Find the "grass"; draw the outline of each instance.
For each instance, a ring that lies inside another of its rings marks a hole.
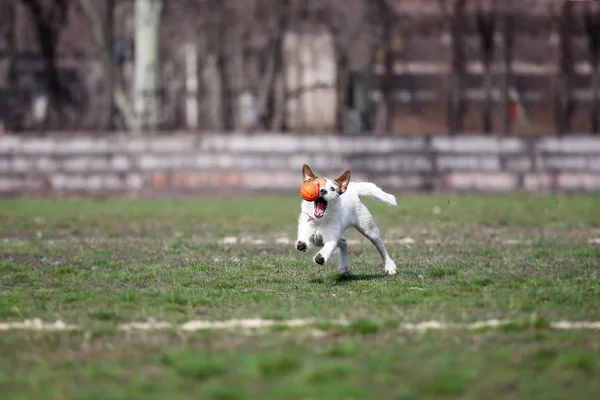
[[[600,335],[592,330],[559,331],[551,328],[552,321],[600,321],[600,246],[589,239],[600,238],[600,200],[594,197],[506,196],[400,196],[398,209],[367,200],[400,272],[394,277],[384,275],[376,250],[355,232],[349,232],[352,275],[338,277],[335,258],[325,267],[312,263],[311,255],[294,251],[293,242],[299,201],[296,197],[216,198],[177,200],[0,199],[0,322],[37,318],[48,321],[61,320],[83,328],[72,332],[5,331],[0,334],[0,391],[10,398],[60,399],[181,398],[231,399],[268,398],[385,398],[408,399],[435,398],[595,398],[600,388]],[[276,320],[274,327],[249,334],[243,331],[183,331],[122,332],[117,325],[151,318],[178,324],[194,319],[216,320],[258,317]],[[400,324],[434,320],[459,324],[493,318],[512,321],[496,329],[412,332],[399,329]],[[288,328],[282,322],[295,318],[317,318],[316,327]],[[414,245],[403,245],[399,239],[413,237]],[[334,323],[342,318],[350,321],[346,326]],[[237,238],[237,242],[221,240],[229,236]]]

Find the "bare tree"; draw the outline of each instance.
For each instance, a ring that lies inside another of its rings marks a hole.
[[[333,36],[335,53],[336,69],[336,127],[337,131],[343,131],[345,126],[344,122],[348,111],[348,92],[350,81],[352,52],[361,41],[372,43],[370,30],[372,30],[365,19],[366,1],[329,0],[325,1],[312,1],[313,7],[312,13],[317,16],[319,22],[327,26]],[[367,59],[372,58],[367,55]]]
[[[71,3],[67,0],[54,0],[47,2],[43,2],[40,0],[20,0],[28,8],[34,22],[36,31],[44,60],[46,69],[49,93],[49,112],[46,117],[46,126],[53,125],[53,115],[58,118],[56,122],[60,125],[64,122],[64,115],[60,103],[63,90],[59,77],[56,62],[56,53],[59,36],[61,29],[67,22],[68,9]]]
[[[217,67],[219,71],[221,90],[221,109],[222,125],[224,130],[228,131],[233,128],[234,111],[233,108],[232,93],[231,76],[229,73],[229,58],[231,45],[233,25],[231,22],[235,23],[229,12],[228,2],[219,0],[212,0],[211,7],[215,16],[214,35],[221,40],[214,40],[217,45],[216,52]]]
[[[265,60],[259,87],[258,98],[258,111],[260,120],[264,127],[270,128],[276,130],[283,128],[283,112],[284,90],[285,92],[283,73],[284,64],[283,45],[283,37],[289,26],[289,22],[290,4],[289,0],[278,0],[280,1],[268,2],[270,18],[266,21],[269,27],[268,36],[268,45],[264,55]]]
[[[108,125],[109,129],[113,127],[113,101],[122,116],[125,124],[127,128],[131,128],[134,124],[134,114],[132,106],[127,96],[122,80],[119,75],[114,73],[112,26],[111,22],[114,8],[114,0],[107,0],[105,7],[106,17],[104,22],[99,11],[94,5],[92,0],[79,0],[83,10],[90,23],[94,40],[100,51],[107,77],[107,85],[109,85]]]
[[[380,47],[384,55],[384,71],[380,86],[380,90],[382,95],[383,117],[383,126],[380,128],[388,134],[391,130],[392,113],[393,91],[393,46],[392,42],[393,38],[394,10],[387,0],[375,0],[375,6],[377,11],[378,19],[381,28]]]
[[[1,38],[3,36],[6,43],[7,55],[7,62],[5,82],[10,94],[9,99],[10,103],[14,102],[17,86],[17,59],[16,55],[17,51],[16,46],[17,32],[17,3],[14,1],[9,1],[0,6],[0,30]],[[8,117],[7,121],[0,120],[0,124],[5,126],[0,126],[0,129],[8,128],[9,129],[15,129],[12,123],[15,116],[15,107],[11,104],[6,115]]]
[[[162,0],[136,0],[135,5],[135,60],[134,93],[135,128],[139,130],[144,128],[157,129],[161,119],[160,112],[161,108],[160,101],[160,93],[161,87],[160,74],[159,37],[161,18],[163,6]]]

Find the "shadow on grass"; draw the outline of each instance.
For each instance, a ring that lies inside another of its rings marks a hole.
[[[386,279],[387,275],[383,273],[379,274],[355,274],[351,273],[344,275],[336,275],[325,277],[315,277],[310,279],[310,283],[321,284],[342,284],[349,283],[357,281],[362,281],[381,280]]]
[[[336,276],[334,280],[339,283],[357,281],[364,281],[377,280],[384,279],[388,275],[383,273],[379,274],[354,274],[350,273],[350,274]]]

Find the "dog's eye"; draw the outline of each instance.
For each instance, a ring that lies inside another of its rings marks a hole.
[[[335,187],[331,186],[333,187],[330,187],[330,189],[333,193],[334,192],[336,191]]]

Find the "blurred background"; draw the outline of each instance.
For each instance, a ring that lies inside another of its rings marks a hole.
[[[466,131],[529,134],[548,134],[598,131],[598,66],[600,34],[599,5],[597,1],[527,0],[2,0],[0,7],[0,121],[8,131],[53,130],[127,130],[138,126],[165,131],[184,130],[338,131],[347,134],[367,132],[375,134],[440,134]]]
[[[278,142],[272,138],[324,135],[347,138],[346,150],[339,162],[323,161],[325,171],[341,169],[356,162],[364,177],[439,174],[412,184],[413,188],[440,188],[448,181],[437,170],[481,172],[514,172],[510,187],[525,187],[529,171],[542,188],[553,187],[562,179],[573,183],[574,176],[560,178],[559,172],[577,172],[577,188],[600,189],[600,177],[591,173],[600,169],[595,157],[600,150],[594,135],[600,131],[600,2],[595,0],[1,0],[0,5],[0,131],[11,137],[1,144],[0,165],[8,192],[29,170],[69,172],[51,153],[66,146],[25,139],[62,133],[72,137],[105,138],[116,131],[129,137],[166,137],[184,134],[206,139],[170,141],[172,152],[206,152],[205,161],[166,161],[157,157],[115,162],[128,172],[165,164],[164,169],[231,169],[233,161],[210,159],[219,150],[237,162],[247,162],[239,169],[285,170],[303,159],[321,162],[294,141]],[[102,151],[106,160],[81,161],[80,165],[112,165],[119,150],[164,149],[152,139],[137,146],[130,141],[112,149],[113,140],[75,146],[80,151]],[[490,163],[488,159],[435,161],[431,152],[460,151],[479,157],[482,151],[501,152],[509,148],[521,152],[519,160],[499,158]],[[400,153],[377,169],[373,163],[382,163],[382,155],[370,162],[368,157],[378,145],[388,157],[392,151],[418,151],[427,160],[399,161]],[[234,147],[266,152],[280,150],[300,157],[272,160],[235,153]],[[214,141],[232,134],[267,135],[261,145],[230,141]],[[541,163],[537,156],[574,149],[580,158]],[[70,180],[29,174],[30,187],[57,187],[56,183]],[[474,142],[440,142],[440,137],[456,137],[475,136]],[[575,136],[579,142],[543,142],[548,138]],[[31,153],[49,156],[43,161],[22,156]],[[142,187],[152,179],[144,175],[136,179]],[[397,138],[410,138],[411,143],[397,142]],[[489,136],[498,140],[480,144]]]

